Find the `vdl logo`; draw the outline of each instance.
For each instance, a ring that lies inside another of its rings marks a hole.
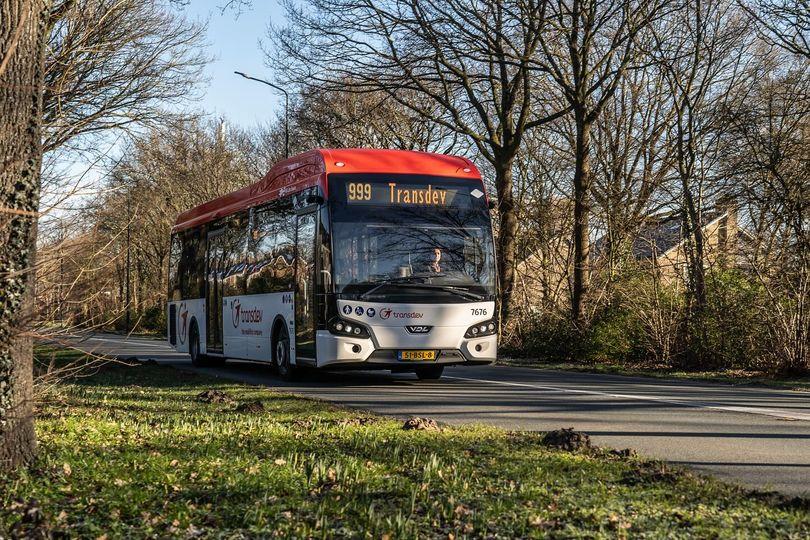
[[[344,314],[349,315],[352,313],[352,307],[349,305],[344,305],[342,309],[342,310]]]

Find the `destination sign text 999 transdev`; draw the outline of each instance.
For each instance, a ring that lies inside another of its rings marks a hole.
[[[346,187],[347,203],[405,205],[447,206],[451,202],[457,190],[452,189],[436,188],[432,184],[420,185],[399,184],[395,182],[389,182],[385,184],[381,184],[362,182],[347,182]]]

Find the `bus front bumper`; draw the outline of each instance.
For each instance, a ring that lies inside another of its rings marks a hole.
[[[497,335],[471,339],[463,339],[454,347],[428,347],[438,353],[435,361],[402,361],[398,359],[398,351],[410,349],[422,349],[426,347],[376,348],[372,339],[361,339],[334,335],[327,331],[318,331],[317,341],[317,367],[336,367],[399,369],[412,369],[421,365],[431,365],[488,364],[496,361],[497,351]]]

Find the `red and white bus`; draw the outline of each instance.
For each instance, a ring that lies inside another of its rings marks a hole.
[[[180,214],[172,230],[168,298],[168,341],[179,351],[189,353],[195,365],[213,365],[230,358],[272,363],[283,377],[292,377],[299,367],[381,369],[415,372],[421,378],[438,379],[447,365],[491,363],[496,357],[498,324],[495,319],[496,267],[488,200],[479,170],[466,158],[420,152],[362,149],[323,149],[306,152],[277,163],[261,181]]]

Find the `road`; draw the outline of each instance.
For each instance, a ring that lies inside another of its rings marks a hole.
[[[270,374],[265,365],[230,360],[223,368],[192,368],[188,355],[176,353],[164,341],[104,334],[83,339],[82,349],[125,357],[149,358],[184,369],[193,369],[225,378],[301,394],[398,417],[427,416],[448,424],[485,423],[509,429],[542,431],[571,426],[590,435],[596,444],[617,448],[634,448],[645,456],[668,460],[753,488],[779,491],[785,494],[810,496],[810,393],[755,387],[738,387],[706,383],[498,366],[462,367],[448,368],[440,381],[417,381],[413,375],[384,372],[318,372],[299,382],[286,382]]]

